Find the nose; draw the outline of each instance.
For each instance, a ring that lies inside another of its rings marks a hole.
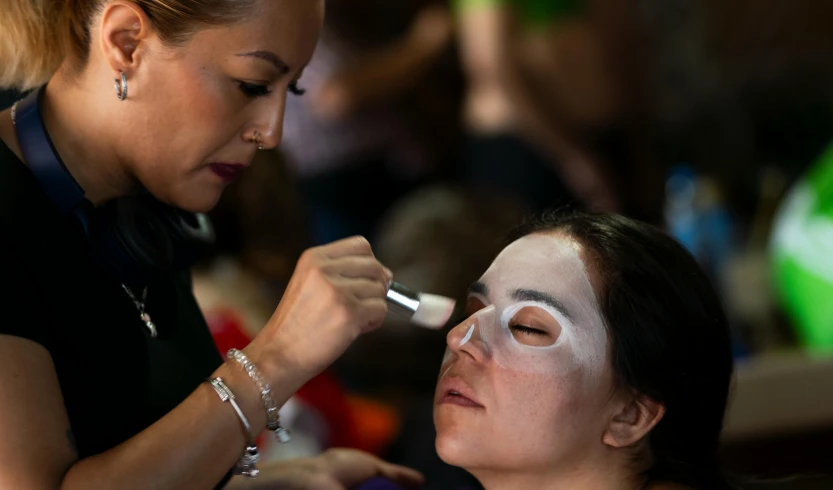
[[[261,135],[261,141],[264,148],[275,149],[281,144],[283,132],[283,125],[286,101],[286,94],[283,90],[279,95],[276,89],[273,98],[269,98],[262,108],[258,117],[259,120],[257,125]]]
[[[490,306],[473,315],[450,330],[447,336],[447,345],[449,350],[459,356],[466,356],[478,362],[485,362],[490,356],[490,349],[482,334],[483,312],[489,309],[493,309],[495,306]]]

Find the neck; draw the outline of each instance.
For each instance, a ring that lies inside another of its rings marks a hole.
[[[85,192],[87,198],[96,206],[115,198],[136,192],[138,185],[128,170],[127,164],[120,158],[116,148],[119,137],[118,131],[130,131],[119,126],[112,116],[113,111],[109,104],[103,103],[100,94],[94,94],[83,87],[91,84],[75,83],[59,72],[52,79],[47,86],[41,106],[42,115],[45,126],[56,149],[67,168]],[[114,94],[113,99],[118,102]]]
[[[644,488],[645,482],[631,472],[620,469],[599,466],[592,468],[577,467],[567,472],[545,471],[523,471],[515,473],[500,471],[473,471],[472,473],[486,490],[521,490],[533,488],[543,490],[640,490]]]

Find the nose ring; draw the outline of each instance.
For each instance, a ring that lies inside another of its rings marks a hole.
[[[259,131],[255,130],[252,138],[252,142],[256,144],[258,148],[258,150],[264,150],[264,147],[261,141],[261,136]]]

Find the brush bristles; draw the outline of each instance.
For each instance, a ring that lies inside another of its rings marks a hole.
[[[455,303],[453,299],[441,296],[428,294],[419,294],[420,303],[410,322],[420,326],[433,329],[439,329],[445,326],[453,314]]]

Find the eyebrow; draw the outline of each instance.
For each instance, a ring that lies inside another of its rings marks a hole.
[[[543,303],[557,310],[571,322],[573,322],[573,317],[567,308],[562,303],[552,296],[546,293],[540,291],[527,289],[518,289],[512,292],[512,297],[517,301],[530,301]]]
[[[468,291],[468,295],[474,294],[478,294],[484,296],[488,296],[488,292],[489,290],[488,286],[484,283],[480,281],[476,281],[469,286]]]
[[[290,71],[289,65],[277,55],[270,51],[260,50],[236,55],[243,57],[250,57],[266,61],[270,63],[282,74],[284,74]]]

